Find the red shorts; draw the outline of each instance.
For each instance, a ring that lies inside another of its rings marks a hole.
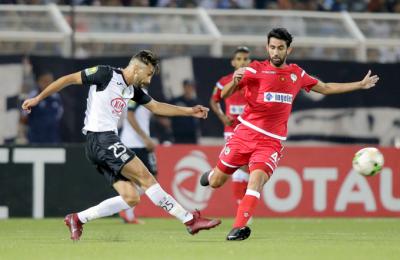
[[[238,168],[244,165],[249,165],[250,172],[256,169],[264,170],[269,175],[271,175],[277,166],[278,162],[281,157],[281,152],[283,148],[280,140],[270,137],[249,128],[243,125],[239,125],[232,136],[226,144],[220,154],[217,167],[226,174],[231,174]]]

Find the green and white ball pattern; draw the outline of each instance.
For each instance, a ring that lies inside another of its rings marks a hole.
[[[368,147],[360,150],[356,153],[353,159],[352,164],[354,170],[360,174],[366,176],[373,176],[380,172],[382,169],[384,162],[384,158],[381,152],[377,149],[373,147]]]

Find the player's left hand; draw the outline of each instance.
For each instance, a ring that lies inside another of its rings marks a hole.
[[[197,105],[193,107],[192,106],[193,114],[194,117],[206,119],[208,115],[209,108],[205,107],[201,105]]]
[[[39,101],[37,97],[33,97],[35,98],[31,98],[24,101],[22,105],[22,109],[26,111],[29,114],[31,112],[31,108],[35,106],[39,103]]]
[[[371,88],[375,86],[379,79],[380,78],[376,75],[371,76],[371,71],[370,69],[364,78],[360,83],[361,85],[361,89],[367,89]]]

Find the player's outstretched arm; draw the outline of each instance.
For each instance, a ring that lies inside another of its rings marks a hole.
[[[148,103],[143,105],[148,109],[149,109],[152,113],[163,116],[191,116],[204,119],[207,118],[208,113],[209,109],[206,107],[199,105],[197,105],[193,107],[186,107],[173,105],[157,101],[153,99]]]
[[[356,90],[365,89],[369,89],[375,86],[379,79],[380,78],[376,75],[371,76],[371,70],[369,70],[365,77],[360,81],[355,82],[343,83],[326,83],[319,81],[318,82],[312,89],[314,91],[325,95],[338,94],[355,91]]]
[[[75,72],[77,73],[70,74],[62,77],[53,82],[42,91],[41,93],[34,97],[29,99],[25,100],[22,105],[22,108],[29,113],[31,112],[31,108],[35,106],[41,101],[47,97],[57,92],[58,92],[65,87],[69,85],[76,84],[82,84],[81,73],[82,72]]]

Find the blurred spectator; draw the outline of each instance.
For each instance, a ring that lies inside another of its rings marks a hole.
[[[59,94],[56,93],[44,100],[37,106],[33,108],[30,114],[24,114],[21,121],[29,126],[27,135],[29,143],[34,144],[40,143],[41,144],[53,144],[61,142],[60,133],[60,121],[63,114],[63,108],[61,99]],[[55,80],[53,76],[50,72],[39,73],[37,77],[37,82],[34,88],[29,95],[30,98],[35,96],[46,88],[51,83]]]
[[[396,13],[400,13],[400,0],[398,0],[398,1],[394,3],[391,10]]]
[[[254,4],[252,0],[219,0],[221,1],[217,1],[217,6],[218,8],[227,9],[231,9],[248,8],[253,8],[254,6]]]
[[[73,3],[76,5],[125,6],[154,7],[190,8],[195,8],[199,6],[204,8],[211,9],[217,8],[224,9],[249,9],[253,8],[260,9],[302,10],[319,11],[330,11],[339,12],[345,10],[352,12],[396,12],[396,8],[399,9],[399,0],[0,0],[0,4],[28,4],[33,5],[53,3],[61,5],[69,5]]]
[[[197,1],[195,0],[158,0],[157,6],[162,7],[167,7],[176,8],[180,7],[187,8],[196,8],[197,6]]]
[[[346,8],[345,0],[320,0],[315,4],[317,4],[316,9],[318,11],[332,11],[337,12],[345,10]]]
[[[121,0],[121,2],[122,2],[124,6],[131,6],[129,5],[133,6],[144,7],[148,7],[150,6],[150,2],[147,0]]]
[[[173,133],[170,119],[166,117],[159,116],[155,116],[152,118],[151,125],[151,133],[157,138],[159,143],[165,145],[173,144],[172,143],[174,138],[173,137]]]
[[[171,118],[173,134],[175,143],[186,143],[197,144],[200,131],[199,119],[192,117],[173,117]],[[187,79],[183,81],[183,95],[172,99],[170,103],[176,105],[190,107],[197,105],[198,103],[196,96],[195,83],[192,81]]]
[[[367,7],[367,11],[370,12],[388,12],[387,5],[385,0],[370,0]]]

